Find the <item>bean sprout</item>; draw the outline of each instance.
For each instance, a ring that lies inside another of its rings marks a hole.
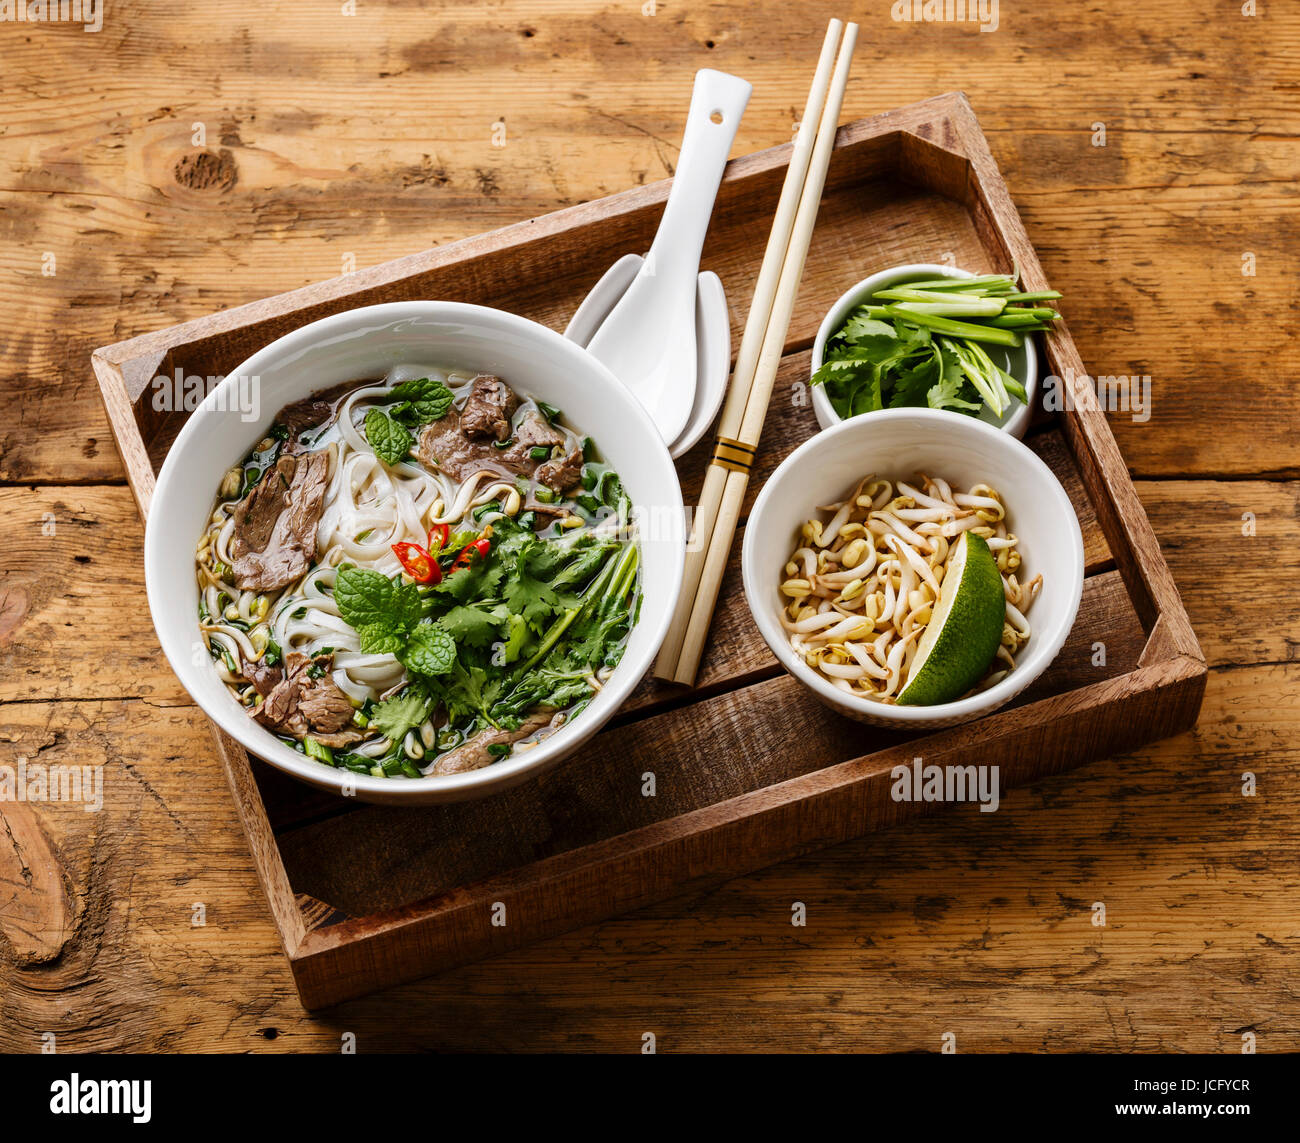
[[[951,555],[962,532],[970,530],[985,538],[1001,573],[1006,609],[1002,638],[990,670],[971,693],[986,689],[1015,668],[1015,658],[1033,634],[1027,613],[1042,587],[1041,574],[1022,584],[1016,573],[1022,567],[1018,537],[1007,528],[1007,511],[999,491],[982,482],[958,491],[943,479],[918,472],[914,482],[881,480],[869,474],[841,501],[819,507],[826,519],[810,518],[800,529],[800,543],[787,559],[780,588],[785,605],[780,619],[795,652],[841,691],[890,704],[905,687],[919,641],[933,615]]]

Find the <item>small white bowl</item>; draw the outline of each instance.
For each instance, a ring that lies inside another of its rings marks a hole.
[[[1063,487],[1038,455],[1012,436],[974,418],[948,411],[896,408],[849,419],[811,438],[787,457],[766,482],[747,520],[741,554],[745,596],[762,636],[784,667],[828,706],[859,721],[901,729],[932,729],[978,718],[1001,707],[1034,681],[1059,653],[1074,622],[1081,597],[1084,578],[1083,542],[1075,512]],[[1017,575],[1023,584],[1041,572],[1044,584],[1028,615],[1032,634],[1013,671],[988,690],[948,703],[929,706],[889,705],[844,693],[807,665],[792,649],[781,623],[783,567],[797,546],[803,522],[818,515],[817,506],[841,501],[861,478],[872,473],[891,480],[910,478],[919,470],[962,488],[981,482],[990,484],[1005,496],[1010,531],[1018,537],[1023,564]]]
[[[863,304],[877,291],[916,281],[939,277],[964,278],[975,276],[969,271],[941,264],[906,264],[887,269],[872,275],[853,286],[838,299],[821,323],[813,346],[811,370],[814,375],[823,363],[826,344],[852,310]],[[1012,397],[1012,404],[1000,419],[986,407],[976,417],[1021,439],[1029,425],[1038,379],[1038,363],[1034,337],[1031,333],[1022,338],[1022,346],[1015,349],[991,345],[983,345],[993,361],[1023,384],[1028,398],[1026,403]],[[812,386],[813,409],[819,424],[824,430],[843,420],[835,410],[822,385]]]
[[[637,400],[592,355],[554,331],[515,315],[476,305],[436,301],[411,301],[356,309],[315,321],[279,339],[234,368],[190,416],[166,457],[150,507],[145,543],[147,597],[163,651],[183,686],[220,729],[275,767],[316,787],[341,792],[345,782],[360,800],[386,804],[417,805],[470,800],[514,786],[550,768],[589,739],[615,711],[648,670],[665,635],[680,591],[685,546],[683,505],[675,469],[656,427]],[[580,431],[590,436],[618,473],[633,504],[649,520],[641,542],[643,601],[622,661],[598,695],[578,717],[536,747],[473,772],[416,779],[372,777],[335,769],[302,756],[252,720],[220,680],[199,639],[194,554],[223,474],[261,438],[282,406],[344,381],[382,376],[401,362],[496,373],[525,392],[562,408]],[[246,421],[241,413],[236,387],[257,376],[258,408]]]

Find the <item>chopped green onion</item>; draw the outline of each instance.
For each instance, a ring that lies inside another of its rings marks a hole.
[[[303,740],[304,750],[307,756],[329,765],[334,766],[334,757],[331,748],[320,743],[311,736],[306,736]]]
[[[980,341],[1012,347],[1019,347],[1022,339],[1013,331],[958,321],[934,315],[911,313],[897,306],[884,307],[888,315],[950,336],[964,338],[971,341]]]
[[[901,302],[921,306],[940,305],[945,309],[921,309],[920,312],[947,314],[952,316],[991,317],[1000,314],[1006,305],[1000,298],[970,297],[954,298],[949,294],[921,290],[905,287],[877,291],[872,298]]]
[[[973,299],[967,302],[931,301],[902,301],[895,308],[909,312],[954,318],[993,318],[1005,311],[1002,305],[997,299],[988,299],[989,305],[982,305],[983,299]]]
[[[1015,289],[1015,280],[1008,275],[995,274],[963,278],[940,278],[906,283],[912,289],[927,289],[965,291],[990,287],[1000,287]]]
[[[1052,290],[1047,291],[1010,293],[1003,296],[1005,301],[1009,303],[1016,303],[1055,300],[1063,296],[1060,292]]]

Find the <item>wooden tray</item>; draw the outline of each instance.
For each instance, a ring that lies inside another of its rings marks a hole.
[[[1104,416],[1093,404],[1051,417],[1041,412],[1028,440],[1069,490],[1084,532],[1087,579],[1076,626],[1054,665],[1011,706],[976,723],[924,736],[874,730],[831,714],[777,666],[752,624],[733,563],[695,691],[646,680],[587,750],[531,784],[473,804],[403,811],[332,798],[285,778],[215,730],[216,742],[304,1006],[319,1007],[520,946],[714,880],[720,880],[885,826],[926,807],[890,799],[890,769],[919,755],[936,764],[998,764],[1004,788],[1181,731],[1195,722],[1205,686],[1205,662]],[[92,358],[113,430],[142,514],[148,511],[155,474],[185,414],[154,411],[151,379],[175,373],[219,376],[272,340],[325,314],[384,301],[442,297],[504,308],[561,329],[591,285],[620,254],[648,249],[670,186],[663,181],[101,349]],[[950,262],[983,273],[1020,267],[1027,290],[1048,286],[969,104],[962,94],[950,94],[842,127],[750,492],[752,498],[776,463],[817,429],[806,392],[810,345],[821,317],[844,288],[873,270],[902,262]],[[731,162],[718,199],[703,259],[727,286],[737,343],[791,148],[788,144]],[[1047,372],[1063,377],[1085,372],[1064,326],[1047,338]],[[705,442],[678,464],[687,504],[696,500],[710,448]],[[657,796],[641,795],[646,772],[656,774]]]

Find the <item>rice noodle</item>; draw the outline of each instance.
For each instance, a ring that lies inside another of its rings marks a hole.
[[[201,604],[201,633],[220,676],[247,706],[259,701],[255,687],[228,665],[260,662],[271,639],[285,656],[293,650],[309,657],[332,650],[332,680],[358,706],[396,694],[409,680],[406,670],[393,654],[361,653],[358,633],[342,618],[333,593],[339,564],[358,564],[392,577],[403,569],[391,546],[406,540],[425,546],[431,526],[447,523],[454,532],[474,508],[498,499],[502,507],[468,523],[475,528],[520,511],[524,502],[516,485],[498,472],[480,469],[460,481],[408,459],[389,467],[376,456],[360,428],[367,409],[387,397],[393,384],[424,376],[446,383],[456,401],[467,394],[474,375],[418,366],[398,366],[380,383],[360,385],[342,401],[335,419],[311,441],[310,449],[328,453],[324,506],[316,531],[316,564],[299,580],[269,597],[239,590],[233,585],[231,545],[239,496],[220,498],[195,549]],[[406,756],[416,762],[432,751],[438,732],[430,722],[427,731],[402,743]],[[553,542],[573,542],[582,534],[607,535],[627,524],[616,517],[576,529]],[[366,758],[381,758],[391,746],[382,734],[374,734],[348,749]],[[592,675],[592,691],[599,690],[605,679]],[[257,451],[271,447],[268,440]]]

